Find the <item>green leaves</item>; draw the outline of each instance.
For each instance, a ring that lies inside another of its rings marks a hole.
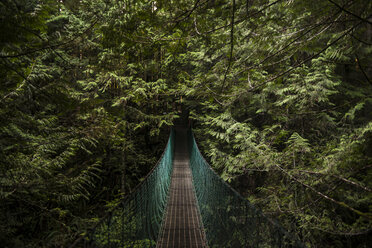
[[[230,1],[199,1],[183,0],[176,3],[169,1],[49,1],[1,1],[0,6],[1,19],[0,84],[0,189],[1,205],[0,232],[7,235],[0,243],[20,247],[27,243],[36,246],[65,246],[74,236],[75,231],[91,224],[90,219],[102,213],[102,202],[114,202],[133,188],[155,163],[162,150],[168,128],[179,115],[180,106],[189,109],[202,149],[220,174],[270,214],[278,216],[289,230],[300,233],[309,246],[365,242],[361,241],[341,239],[339,234],[330,237],[327,233],[359,233],[370,228],[370,222],[361,220],[345,207],[320,197],[320,193],[363,213],[369,212],[370,197],[363,187],[370,187],[371,139],[372,87],[370,83],[370,47],[369,26],[327,1],[236,1],[233,38],[231,34],[232,5]],[[340,6],[364,18],[372,4],[360,0],[355,0]],[[30,234],[15,238],[21,232]],[[231,58],[231,40],[234,44]]]
[[[193,110],[193,116],[202,150],[222,177],[236,186],[270,214],[282,216],[281,221],[296,233],[302,232],[305,241],[311,246],[337,241],[343,248],[346,240],[340,237],[345,233],[362,233],[349,243],[361,247],[366,244],[364,230],[371,229],[371,222],[361,213],[370,213],[367,202],[371,199],[368,192],[349,186],[348,179],[359,185],[366,185],[370,173],[371,155],[367,150],[371,143],[368,128],[372,116],[370,76],[366,71],[369,46],[361,41],[367,41],[366,25],[358,25],[347,15],[327,1],[272,1],[268,7],[266,1],[250,3],[248,10],[245,2],[237,2],[236,14],[239,18],[235,26],[234,45],[234,62],[226,74],[227,86],[223,95],[220,90],[229,59],[225,55],[231,46],[227,41],[229,15],[222,8],[218,8],[219,18],[214,17],[217,29],[208,34],[204,41],[200,36],[191,40],[186,56],[189,60],[190,67],[194,75],[193,88],[188,91],[193,100],[189,105]],[[351,5],[344,7],[362,16],[372,6],[361,1],[353,1]],[[208,27],[201,22],[197,25],[199,30]],[[212,22],[212,15],[206,14],[203,18]],[[352,38],[351,29],[360,36]],[[366,222],[360,222],[359,218],[364,218]],[[309,229],[318,231],[307,233]],[[332,238],[326,233],[333,233]]]
[[[290,137],[286,143],[288,145],[287,149],[293,152],[297,152],[302,153],[310,152],[310,144],[309,144],[307,139],[305,139],[302,137],[296,132],[294,132]]]

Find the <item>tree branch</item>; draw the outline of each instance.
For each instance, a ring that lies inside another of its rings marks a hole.
[[[372,43],[369,43],[358,38],[352,34],[351,35],[352,37],[358,41],[366,45],[371,46],[372,44]]]
[[[226,80],[227,74],[230,69],[232,61],[233,54],[234,42],[234,22],[235,16],[236,4],[235,0],[232,0],[232,6],[233,4],[232,13],[231,24],[230,39],[230,43],[231,45],[230,50],[230,54],[228,66],[225,72],[224,77],[224,78],[221,89],[221,93],[223,93]]]
[[[277,167],[283,172],[290,178],[300,184],[309,189],[315,193],[329,201],[330,201],[338,205],[346,208],[364,218],[369,219],[367,220],[372,220],[372,214],[368,213],[364,213],[350,206],[343,202],[338,201],[333,198],[326,195],[318,191],[310,185],[306,184],[290,174],[285,170],[283,168],[276,164],[275,166]]]
[[[359,68],[362,72],[367,81],[371,84],[372,84],[372,83],[365,71],[362,67],[360,61],[360,60],[357,54],[355,54],[357,62]]]
[[[360,20],[369,24],[372,25],[372,22],[357,15],[351,12],[338,4],[332,0],[327,0],[336,6],[343,11],[355,17]]]
[[[369,233],[372,232],[372,229],[361,230],[357,232],[336,232],[323,229],[316,227],[313,228],[317,230],[318,230],[331,234],[336,235],[349,236],[353,236],[364,235]]]
[[[89,31],[97,24],[100,19],[99,17],[95,22],[94,22],[83,32],[79,35],[65,42],[62,42],[54,45],[50,45],[36,49],[22,53],[11,55],[0,55],[0,58],[13,58],[20,57],[28,55],[44,50],[48,49],[52,49],[70,44],[76,40],[81,37]]]
[[[250,17],[252,17],[262,12],[268,8],[284,0],[278,0],[274,2],[267,5],[263,7],[259,10],[251,14]],[[229,24],[227,25],[221,26],[205,32],[204,34],[208,34],[219,30],[227,27],[231,25]],[[238,24],[246,20],[246,18],[243,18],[236,21],[235,20],[235,24]]]
[[[294,65],[285,71],[273,77],[254,87],[252,90],[256,89],[267,83],[277,79],[288,73],[301,66],[305,63],[317,57],[325,51],[330,47],[337,43],[340,40],[348,34],[363,22],[360,22],[350,28],[341,35],[336,39],[329,44],[317,53],[305,59],[296,65]],[[251,91],[251,89],[248,89],[248,91]]]
[[[360,184],[343,177],[332,174],[331,175],[331,176],[345,182],[361,188],[365,190],[365,191],[372,192],[372,189],[369,188]],[[326,174],[319,172],[310,171],[306,170],[298,170],[296,171],[308,173],[310,174],[326,176]]]

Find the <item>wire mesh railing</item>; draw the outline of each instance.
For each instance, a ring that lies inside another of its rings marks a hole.
[[[257,208],[239,194],[218,176],[204,159],[199,150],[191,130],[188,134],[188,140],[190,159],[190,165],[192,173],[194,187],[207,241],[210,248],[221,247],[231,248],[250,247],[305,247],[301,242],[285,230],[275,221],[268,218]],[[99,248],[134,247],[156,247],[157,242],[168,198],[168,194],[171,178],[175,138],[174,132],[172,129],[167,145],[161,158],[157,164],[141,184],[114,209],[91,230],[78,241],[70,247],[95,247]]]
[[[160,159],[157,164],[136,189],[121,202],[114,210],[110,211],[106,217],[101,220],[95,228],[87,232],[88,233],[72,246],[75,247],[91,247],[104,248],[108,247],[112,248],[121,247],[156,247],[156,243],[159,233],[163,217],[167,202],[169,188],[171,180],[172,166],[174,154],[174,131],[171,130],[167,145]]]
[[[257,208],[239,194],[217,175],[203,157],[198,148],[191,129],[188,134],[189,142],[190,164],[193,177],[193,182],[208,244],[210,248],[218,247],[231,248],[248,247],[304,247],[304,245],[280,226],[277,222],[268,218]]]

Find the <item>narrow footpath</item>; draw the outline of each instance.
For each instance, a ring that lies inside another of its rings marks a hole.
[[[191,170],[189,164],[189,158],[187,142],[187,128],[176,128],[175,131],[175,153],[173,165],[173,169],[171,182],[168,202],[160,237],[157,244],[157,248],[202,248],[207,247],[205,243],[206,240],[200,219],[200,215],[197,207],[197,203],[194,191],[193,190]]]

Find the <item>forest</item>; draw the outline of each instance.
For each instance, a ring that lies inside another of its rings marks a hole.
[[[372,240],[372,1],[364,0],[99,0],[1,0],[0,5],[0,241],[1,247],[67,247],[115,206],[139,184],[156,163],[165,148],[171,127],[181,116],[180,109],[187,110],[201,152],[214,169],[223,179],[268,216],[277,220],[308,247],[370,247]]]

